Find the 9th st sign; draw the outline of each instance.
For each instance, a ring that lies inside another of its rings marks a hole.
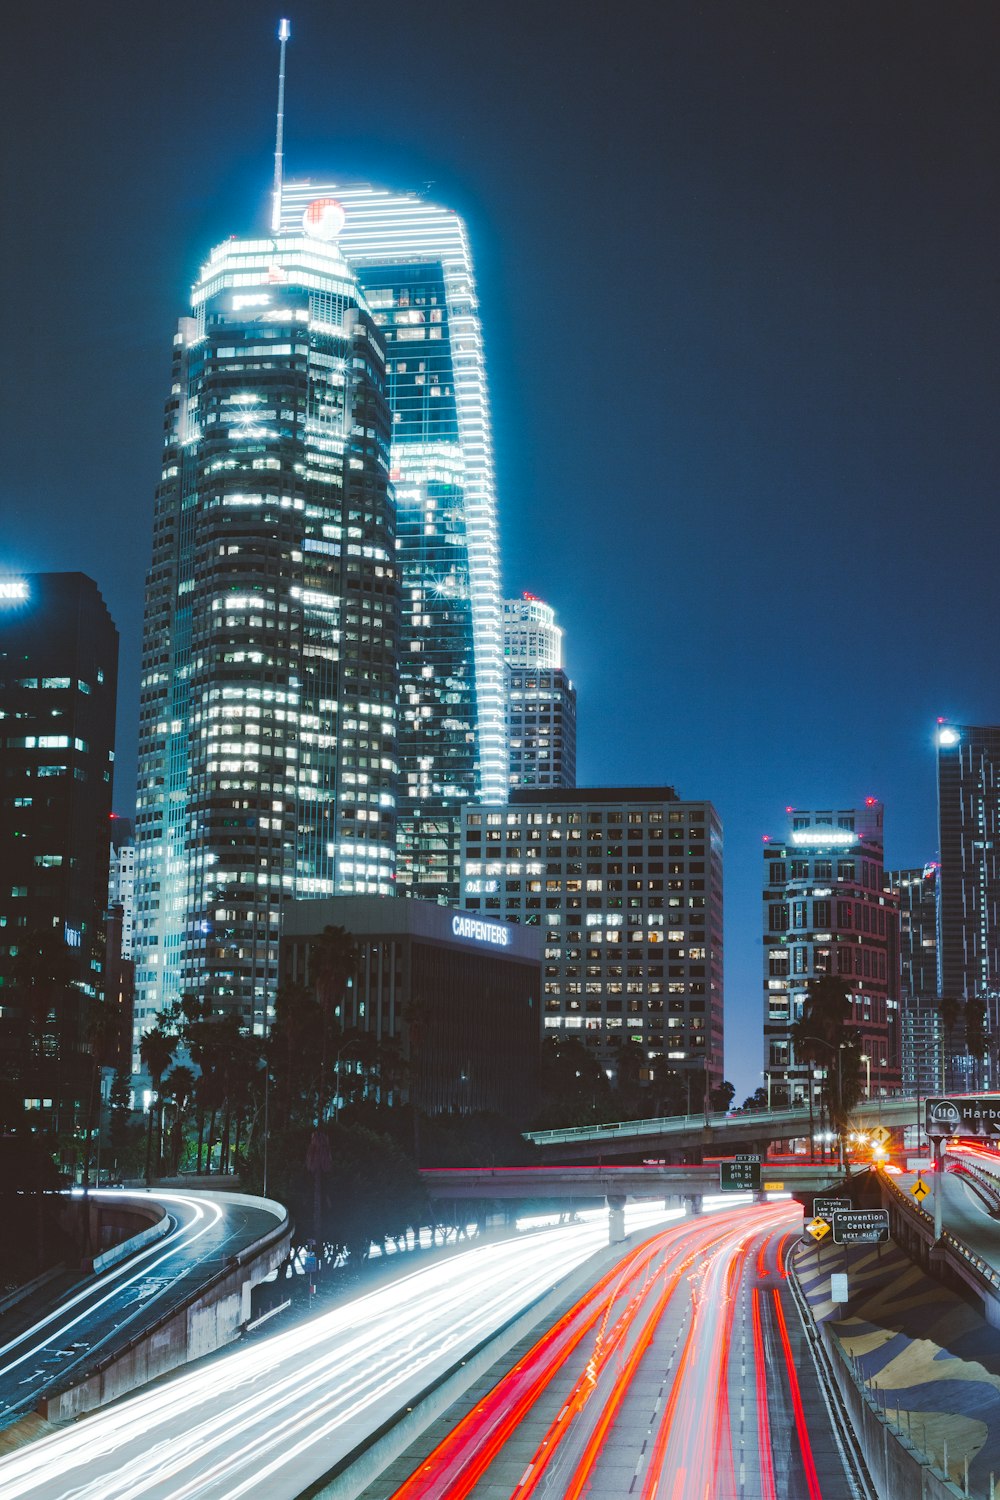
[[[1000,1093],[964,1096],[930,1097],[925,1100],[925,1128],[928,1138],[943,1139],[953,1135],[971,1136],[994,1140],[1000,1136]]]

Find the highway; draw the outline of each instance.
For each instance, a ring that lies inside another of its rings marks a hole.
[[[283,1333],[277,1333],[174,1376],[0,1460],[0,1500],[117,1500],[190,1500],[194,1498],[291,1500],[415,1399],[430,1382],[607,1243],[607,1215],[601,1211],[583,1222],[481,1245],[431,1264]],[[661,1210],[629,1209],[630,1227],[660,1225],[670,1217]]]
[[[653,1500],[737,1500],[742,1497],[854,1500],[869,1493],[835,1427],[811,1362],[785,1276],[785,1252],[802,1227],[798,1208],[781,1202],[688,1220],[648,1240],[574,1304],[489,1392],[485,1393],[403,1482],[369,1489],[397,1500],[449,1500],[503,1495],[518,1500],[544,1495],[576,1500],[585,1495]]]
[[[32,1299],[6,1313],[0,1329],[0,1426],[5,1426],[33,1408],[44,1394],[78,1380],[104,1357],[156,1322],[164,1312],[210,1280],[228,1259],[274,1230],[284,1212],[277,1204],[267,1209],[259,1199],[255,1208],[226,1194],[163,1192],[121,1194],[118,1190],[91,1192],[91,1196],[121,1202],[144,1195],[165,1206],[172,1224],[166,1235],[87,1282],[54,1308]]]

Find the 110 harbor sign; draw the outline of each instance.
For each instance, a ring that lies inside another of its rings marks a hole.
[[[956,1095],[944,1097],[930,1097],[925,1100],[925,1128],[928,1138],[944,1139],[955,1135],[981,1138],[996,1141],[1000,1136],[1000,1093],[972,1095]]]

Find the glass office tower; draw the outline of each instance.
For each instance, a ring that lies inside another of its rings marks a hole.
[[[316,199],[336,198],[346,215],[339,242],[361,285],[386,342],[388,394],[392,410],[391,465],[397,503],[397,550],[402,586],[400,673],[398,880],[401,892],[433,900],[456,901],[459,892],[461,807],[472,800],[500,802],[508,795],[499,558],[493,453],[482,338],[467,234],[460,216],[411,194],[392,193],[365,185],[285,183],[282,225],[293,231]]]
[[[0,1072],[0,1135],[28,1130],[68,1132],[86,1120],[88,1095],[93,1085],[92,1026],[105,992],[105,913],[107,905],[119,637],[96,582],[83,574],[67,572],[0,577]]]
[[[214,250],[193,291],[192,315],[179,321],[165,421],[162,477],[156,499],[152,564],[146,586],[137,811],[136,1036],[146,1031],[163,1005],[190,991],[262,1033],[268,1025],[278,974],[279,906],[284,897],[394,891],[399,600],[394,509],[388,470],[390,426],[383,339],[336,244],[337,210],[320,203],[304,227],[274,239],[228,240]]]
[[[940,996],[958,1000],[981,999],[988,1006],[989,1028],[995,1037],[1000,1027],[1000,726],[975,726],[941,721],[937,724],[939,845],[940,863],[937,886],[937,939],[938,985]]]

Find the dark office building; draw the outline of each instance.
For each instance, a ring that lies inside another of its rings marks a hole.
[[[937,915],[938,957],[938,987],[941,995],[962,1000],[977,997],[987,1001],[993,1030],[997,1029],[1000,988],[1000,751],[1000,726],[968,726],[941,722],[937,729],[939,841],[940,862]]]
[[[0,579],[0,1007],[0,1074],[13,1088],[4,1091],[8,1126],[21,1124],[20,1110],[36,1128],[70,1129],[81,1116],[90,1079],[87,1003],[103,997],[118,650],[118,633],[95,583],[80,573],[52,573]]]
[[[326,927],[340,927],[352,934],[361,958],[345,996],[341,1025],[371,1034],[376,1041],[398,1044],[409,1066],[408,1084],[401,1092],[427,1114],[490,1111],[527,1124],[537,1107],[537,1076],[541,1036],[540,1003],[541,934],[491,918],[479,918],[430,902],[359,896],[287,902],[282,909],[281,982],[312,984],[309,955]]]
[[[787,808],[789,827],[784,839],[765,839],[763,904],[765,1073],[769,1096],[775,1105],[804,1102],[811,1092],[818,1099],[819,1078],[835,1061],[820,1065],[796,1055],[792,1029],[803,1013],[812,982],[829,975],[841,979],[850,1001],[849,1024],[861,1035],[866,1093],[869,1097],[895,1092],[900,1086],[899,1043],[899,949],[897,900],[885,887],[883,864],[883,806],[876,798],[867,798],[862,807],[816,810]]]
[[[945,1040],[937,989],[936,903],[938,867],[935,862],[922,867],[885,871],[885,885],[899,901],[900,1026],[902,1085],[906,1092],[939,1093],[957,1085],[946,1069]]]

